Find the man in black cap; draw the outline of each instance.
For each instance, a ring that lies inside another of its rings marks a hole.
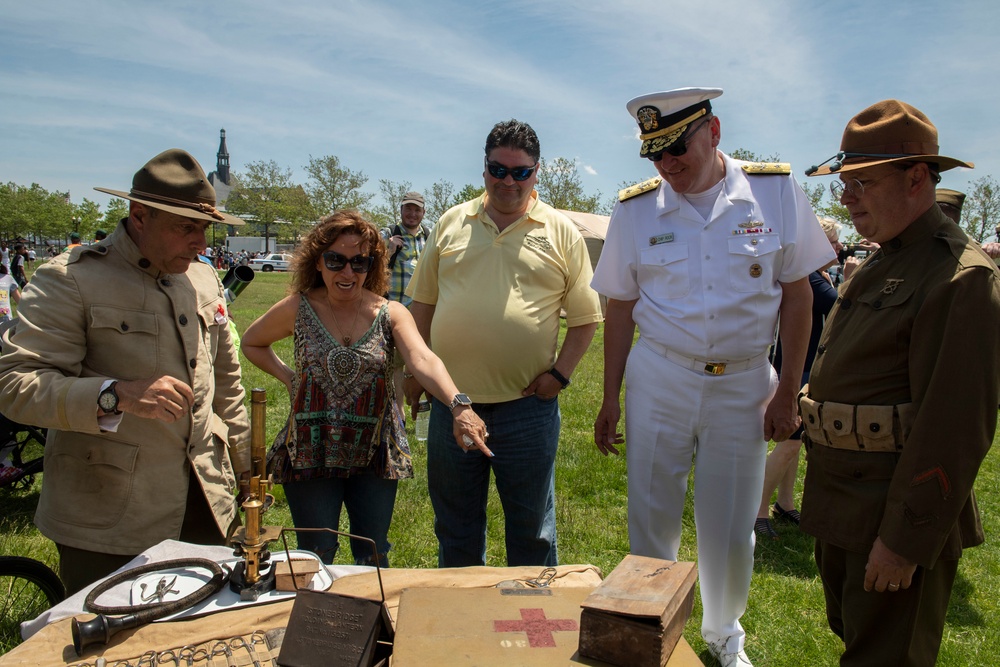
[[[0,412],[14,421],[48,427],[45,480],[34,521],[42,533],[56,542],[60,556],[60,574],[70,594],[118,568],[146,549],[166,539],[221,545],[237,515],[234,500],[238,475],[249,469],[249,430],[237,354],[227,322],[224,293],[216,271],[195,259],[206,244],[205,232],[214,221],[240,225],[243,221],[215,210],[215,192],[200,165],[186,152],[173,148],[155,157],[135,174],[131,191],[98,190],[130,200],[129,214],[103,244],[77,247],[40,266],[20,304],[17,334],[4,337],[4,353],[0,360]]]
[[[709,102],[723,93],[717,88],[686,88],[638,97],[626,105],[640,127],[641,156],[650,159],[660,176],[620,192],[593,282],[594,289],[606,296],[604,399],[595,423],[595,441],[602,453],[617,453],[620,391],[628,366],[625,400],[630,548],[635,554],[672,560],[677,559],[688,478],[693,462],[699,577],[703,606],[702,635],[723,667],[749,667],[740,619],[746,608],[753,565],[755,517],[762,490],[768,439],[787,440],[798,426],[795,406],[812,322],[810,273],[837,260],[807,198],[784,164],[745,163],[719,152],[721,125]],[[783,360],[780,383],[766,358],[780,313]],[[634,328],[639,327],[639,342],[632,347]]]
[[[848,123],[838,155],[808,174],[841,176],[830,188],[849,212],[859,234],[881,246],[864,261],[844,287],[828,317],[811,375],[800,401],[808,461],[800,528],[816,538],[815,555],[824,587],[829,627],[846,642],[841,665],[934,665],[939,650],[948,603],[962,550],[985,541],[972,485],[994,439],[1000,385],[1000,272],[979,247],[935,203],[935,186],[943,170],[973,165],[939,154],[937,130],[924,114],[905,102],[886,100],[863,110]]]

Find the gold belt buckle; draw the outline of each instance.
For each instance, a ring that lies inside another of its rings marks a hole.
[[[708,362],[705,366],[704,371],[706,374],[719,375],[725,373],[726,363],[716,362]]]

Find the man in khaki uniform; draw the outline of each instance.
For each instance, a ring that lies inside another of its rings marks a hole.
[[[918,109],[894,99],[867,107],[849,122],[833,164],[811,169],[809,175],[839,174],[831,189],[849,211],[860,235],[880,245],[845,283],[827,321],[810,378],[800,402],[808,454],[800,529],[816,537],[815,556],[824,585],[829,626],[846,643],[841,665],[934,665],[939,648],[950,594],[962,550],[985,541],[972,488],[980,466],[993,441],[1000,390],[1000,274],[993,263],[934,202],[940,171],[970,164],[938,154],[937,128]]]
[[[238,474],[249,470],[249,430],[237,354],[229,330],[222,287],[215,270],[195,259],[206,246],[205,230],[214,222],[243,223],[214,209],[215,193],[200,165],[188,153],[173,148],[157,156],[135,174],[131,192],[101,191],[131,200],[129,215],[100,245],[77,247],[40,266],[20,304],[16,334],[5,335],[0,367],[0,411],[14,421],[48,427],[44,482],[35,521],[41,532],[58,544],[61,576],[71,594],[112,571],[147,548],[169,538],[208,544],[222,544],[236,515],[234,499]]]

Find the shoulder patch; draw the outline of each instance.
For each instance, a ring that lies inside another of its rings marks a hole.
[[[662,180],[661,176],[657,176],[647,180],[633,185],[619,191],[618,195],[619,201],[623,202],[629,199],[654,190],[659,186]]]
[[[749,175],[787,175],[791,173],[791,163],[754,162],[742,165],[742,170]]]

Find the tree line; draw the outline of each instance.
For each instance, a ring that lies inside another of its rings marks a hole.
[[[0,239],[12,243],[22,238],[33,245],[42,245],[48,240],[68,245],[70,233],[79,233],[82,239],[93,239],[95,230],[102,228],[110,232],[127,213],[127,202],[115,198],[103,212],[99,204],[86,198],[79,204],[72,204],[68,193],[47,190],[36,182],[27,187],[9,182],[0,186]]]
[[[359,209],[379,228],[400,222],[400,204],[405,193],[414,189],[411,182],[377,179],[375,193],[369,189],[369,178],[363,171],[349,169],[336,155],[308,158],[306,183],[296,183],[291,170],[271,160],[251,162],[232,176],[232,188],[224,206],[228,212],[246,218],[248,226],[239,230],[240,235],[277,237],[281,243],[294,243],[320,217],[338,209]],[[0,188],[0,238],[11,242],[21,237],[38,246],[46,240],[68,243],[70,233],[77,232],[83,240],[92,239],[95,229],[112,230],[127,213],[128,202],[114,197],[102,213],[100,205],[86,198],[79,205],[71,202],[68,193],[50,192],[38,184],[24,186],[11,182]],[[609,215],[617,199],[617,192],[605,198],[600,191],[588,194],[583,185],[577,161],[559,157],[550,160],[542,159],[536,188],[542,200],[558,209]],[[993,240],[1000,220],[1000,187],[989,174],[972,182],[963,208],[962,225],[969,236],[980,242]],[[484,186],[469,183],[459,188],[443,178],[424,190],[426,220],[432,223],[451,207],[481,195]],[[844,241],[860,241],[846,208],[830,194],[828,183],[801,183],[817,214],[832,217],[849,229]],[[747,161],[781,161],[777,154],[764,157],[739,147],[730,156]],[[630,182],[621,182],[619,188],[629,187]]]

